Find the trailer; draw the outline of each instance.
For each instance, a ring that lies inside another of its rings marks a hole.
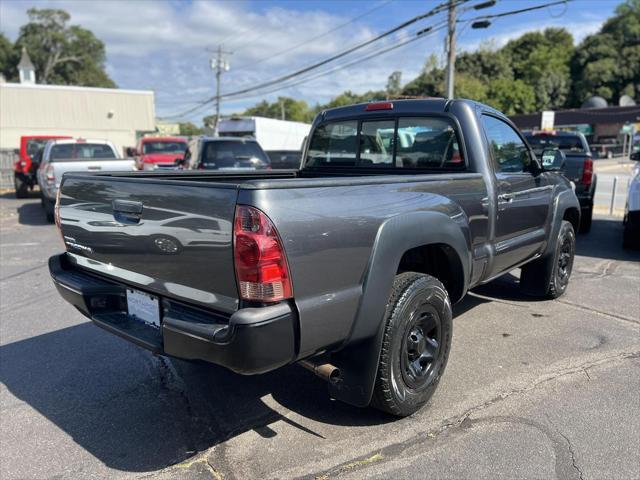
[[[243,116],[220,120],[218,130],[220,136],[252,137],[256,139],[262,148],[266,151],[301,151],[304,140],[308,135],[310,130],[311,125],[305,123],[274,119],[262,117],[253,117]]]

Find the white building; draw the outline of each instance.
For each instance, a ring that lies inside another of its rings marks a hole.
[[[122,153],[125,147],[135,146],[138,137],[147,132],[155,131],[155,116],[154,93],[150,91],[145,91],[65,86],[41,85],[35,83],[35,74],[32,63],[24,52],[19,67],[21,84],[0,83],[0,149],[19,149],[21,136],[32,135],[58,135],[111,140]]]

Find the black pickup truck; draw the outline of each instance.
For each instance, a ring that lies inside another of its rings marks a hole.
[[[575,192],[581,207],[581,220],[579,228],[579,233],[587,233],[591,230],[595,194],[597,185],[597,176],[594,172],[592,153],[585,137],[581,132],[561,131],[533,131],[524,133],[525,137],[536,153],[540,153],[546,150],[556,148],[564,154],[564,163],[560,171],[575,184]]]
[[[315,120],[303,156],[303,168],[289,171],[221,172],[208,171],[65,174],[55,211],[67,251],[50,259],[48,268],[61,295],[99,326],[156,353],[217,363],[241,374],[263,373],[297,361],[327,380],[330,396],[357,406],[371,405],[398,416],[410,415],[430,399],[445,369],[452,339],[452,305],[470,289],[521,266],[520,283],[524,293],[555,299],[566,291],[572,267],[581,209],[569,181],[562,175],[545,171],[521,134],[505,116],[490,107],[467,100],[430,99],[361,104],[324,111]]]

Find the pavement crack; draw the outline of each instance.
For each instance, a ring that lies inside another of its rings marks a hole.
[[[562,377],[585,373],[590,378],[586,370],[619,360],[632,359],[640,357],[640,351],[624,352],[615,355],[611,355],[575,366],[552,372],[527,385],[500,393],[485,402],[470,407],[460,415],[447,419],[438,427],[427,432],[422,432],[404,441],[391,444],[377,450],[379,458],[390,459],[396,454],[401,453],[411,446],[424,441],[431,440],[455,428],[463,428],[471,422],[471,416],[511,397],[524,394],[535,390],[541,386]],[[367,463],[360,461],[371,457],[371,453],[353,461],[338,465],[324,471],[304,476],[304,478],[330,478],[345,473],[345,465],[356,465],[352,468],[366,467]],[[576,463],[574,452],[570,451],[574,467],[580,474],[580,480],[585,480]]]
[[[578,472],[579,478],[580,480],[584,480],[584,475],[577,462],[574,449],[572,444],[569,438],[564,434],[560,431],[558,431],[559,435],[563,437],[567,444],[573,468]]]
[[[611,313],[604,312],[590,307],[585,306],[563,299],[556,299],[555,301],[571,307],[581,311],[592,313],[601,316],[613,319],[636,324],[640,325],[640,320],[624,316]]]

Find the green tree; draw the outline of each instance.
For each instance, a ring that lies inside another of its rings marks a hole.
[[[46,84],[75,85],[112,88],[116,86],[104,70],[105,50],[103,42],[96,38],[92,32],[79,26],[66,26],[71,17],[66,11],[58,9],[39,9],[33,8],[28,10],[29,22],[21,27],[14,49],[19,52],[23,46],[26,48],[36,69],[38,82]]]
[[[620,96],[626,94],[638,99],[640,98],[640,0],[627,0],[616,8],[616,14],[606,21],[599,32],[584,39],[577,49],[571,63],[575,84],[572,101],[575,106],[579,105],[590,96],[599,95],[611,102],[616,102]]]
[[[387,97],[394,97],[400,95],[402,91],[401,83],[402,75],[402,71],[395,71],[389,75],[387,82],[386,89]]]
[[[541,109],[556,108],[562,106],[566,101],[571,82],[570,67],[570,61],[574,52],[573,39],[570,33],[562,28],[549,28],[541,32],[529,32],[518,38],[507,43],[503,49],[504,54],[510,59],[514,78],[523,81],[534,89],[536,99],[534,109]]]
[[[14,80],[17,76],[17,72],[16,68],[17,62],[15,55],[14,47],[10,40],[2,33],[0,33],[0,73],[4,76],[6,80]]]
[[[492,44],[483,44],[476,52],[462,52],[458,57],[456,61],[456,73],[468,75],[468,76],[481,81],[486,84],[495,79],[500,78],[513,79],[513,71],[509,55],[503,50],[494,49]]]
[[[179,124],[179,129],[180,135],[185,136],[195,136],[203,134],[203,129],[197,126],[191,122],[184,122]]]
[[[536,99],[533,87],[520,80],[497,79],[490,82],[488,89],[488,97],[487,101],[489,105],[499,110],[508,115],[532,112],[535,108]]]
[[[242,115],[249,116],[260,116],[269,118],[282,119],[293,121],[304,122],[310,122],[313,118],[314,112],[305,101],[295,99],[288,97],[278,97],[277,101],[270,103],[264,100],[253,106],[245,110]]]
[[[444,69],[439,66],[438,58],[434,53],[428,57],[422,72],[420,75],[405,85],[402,91],[403,95],[412,96],[443,96],[445,90],[444,83],[445,73]]]

